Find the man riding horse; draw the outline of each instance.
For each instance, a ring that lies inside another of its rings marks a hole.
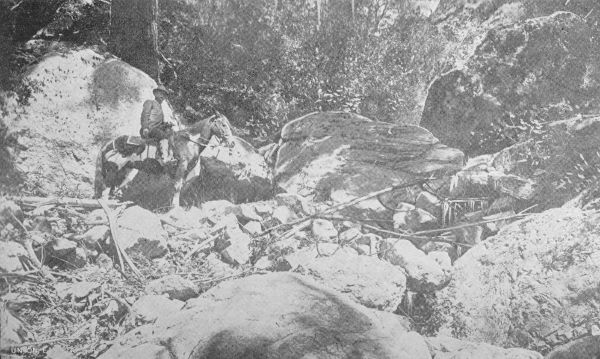
[[[171,116],[166,122],[162,106],[168,96],[169,92],[162,84],[152,91],[156,99],[144,101],[141,117],[141,125],[140,134],[143,139],[147,140],[152,139],[157,141],[161,155],[157,160],[163,165],[170,161],[169,151],[171,139],[173,134],[172,126],[176,124]]]

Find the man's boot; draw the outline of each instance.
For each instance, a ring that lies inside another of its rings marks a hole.
[[[170,158],[169,157],[169,140],[167,139],[163,139],[159,141],[161,156],[160,162],[162,162],[161,164],[163,165],[169,162]]]

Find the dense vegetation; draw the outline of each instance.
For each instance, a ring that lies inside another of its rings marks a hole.
[[[430,18],[423,17],[414,6],[415,0],[312,0],[297,1],[265,0],[161,0],[159,4],[159,49],[163,66],[161,80],[176,93],[173,100],[180,113],[204,115],[215,109],[225,114],[242,131],[242,135],[259,145],[273,139],[282,124],[301,115],[318,110],[350,110],[378,120],[409,124],[419,123],[428,85],[435,78],[466,58],[478,33],[478,25],[511,0],[441,1],[437,13]],[[35,62],[44,43],[24,46],[25,42],[32,39],[61,40],[81,45],[98,47],[101,52],[108,49],[111,1],[105,0],[0,0],[0,89],[14,89],[24,98],[33,89],[14,80],[25,65]],[[595,0],[559,1],[522,0],[527,17],[546,15],[558,10],[574,11],[597,30],[600,11],[592,11]],[[518,137],[506,126],[500,126],[493,133],[485,135],[477,142],[482,145],[501,148],[514,143]],[[543,116],[536,117],[521,127],[536,129]]]
[[[176,91],[175,102],[180,110],[204,112],[216,109],[224,113],[251,138],[266,140],[286,121],[299,115],[318,110],[352,110],[380,120],[418,124],[425,85],[442,67],[438,59],[443,41],[435,41],[439,35],[436,28],[407,5],[407,1],[357,0],[352,2],[339,0],[290,2],[280,1],[209,0],[201,1],[160,1],[159,44],[165,66],[162,72],[162,81]],[[26,0],[22,2],[2,0],[5,46],[13,44],[19,48],[2,53],[12,53],[9,63],[13,66],[4,66],[4,77],[8,78],[24,65],[35,60],[31,48],[26,49],[21,43],[30,39],[56,39],[105,48],[108,37],[110,3],[102,0],[62,0],[46,1]]]

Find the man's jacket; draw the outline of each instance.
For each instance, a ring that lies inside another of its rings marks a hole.
[[[151,129],[155,128],[163,123],[164,119],[164,115],[162,109],[161,104],[155,100],[148,100],[144,102],[141,117],[141,125],[142,129]]]

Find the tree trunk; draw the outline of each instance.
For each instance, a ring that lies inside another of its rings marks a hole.
[[[158,30],[157,31],[158,12],[158,0],[113,0],[111,10],[110,39],[110,50],[125,61],[145,72],[159,83]]]

